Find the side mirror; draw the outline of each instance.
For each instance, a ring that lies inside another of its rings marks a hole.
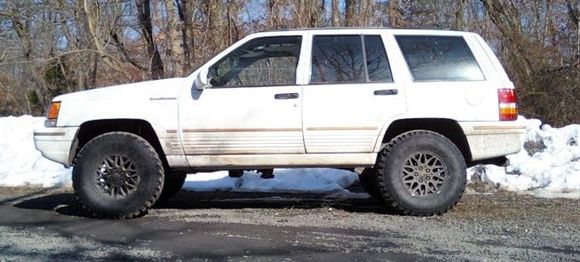
[[[196,76],[194,84],[196,89],[201,91],[208,87],[212,86],[211,85],[207,76],[208,74],[208,73],[207,69],[201,69],[197,76]]]

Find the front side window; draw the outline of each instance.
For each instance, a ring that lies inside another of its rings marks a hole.
[[[396,39],[415,81],[479,81],[486,80],[480,68],[464,38],[460,36],[428,36],[398,35]]]
[[[225,87],[254,87],[269,86],[292,85],[296,85],[296,69],[300,53],[301,41],[301,36],[289,36],[285,37],[269,37],[254,39],[244,44],[226,56],[209,68],[209,73],[210,83],[214,88]]]
[[[379,35],[326,35],[324,36],[314,36],[313,43],[311,73],[311,78],[310,83],[315,84],[365,83],[370,82],[393,82],[386,51],[381,38]]]

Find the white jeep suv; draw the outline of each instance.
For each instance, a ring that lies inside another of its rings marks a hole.
[[[86,209],[101,217],[128,218],[143,215],[156,201],[168,199],[181,188],[186,174],[198,171],[259,169],[283,167],[315,167],[358,168],[361,172],[361,182],[373,197],[405,214],[418,215],[442,214],[458,202],[465,188],[467,164],[518,152],[524,126],[518,122],[514,86],[494,54],[482,38],[475,33],[424,30],[357,29],[321,29],[267,32],[249,35],[216,56],[187,77],[122,85],[57,96],[48,109],[45,126],[34,131],[35,144],[45,157],[73,168],[73,186],[77,197]]]

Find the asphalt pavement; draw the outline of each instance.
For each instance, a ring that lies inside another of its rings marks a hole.
[[[512,260],[533,261],[580,261],[580,201],[568,199],[544,199],[504,192],[489,194],[468,193],[456,208],[444,215],[426,218],[410,217],[393,214],[374,200],[345,198],[335,194],[295,194],[208,192],[182,192],[166,205],[156,207],[143,217],[131,220],[101,220],[92,218],[80,208],[69,189],[0,188],[0,261],[152,260],[215,261],[452,261]]]

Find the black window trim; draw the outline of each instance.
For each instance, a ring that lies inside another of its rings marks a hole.
[[[488,80],[487,76],[482,68],[478,59],[473,53],[469,44],[464,35],[442,35],[420,34],[393,34],[396,43],[404,62],[405,62],[406,68],[411,78],[414,83],[451,83],[470,82],[474,83],[479,82],[487,82]],[[400,45],[397,39],[398,36],[417,36],[440,37],[451,37],[462,38],[467,46],[479,69],[483,77],[482,80],[424,80],[416,80],[414,75],[409,65],[407,60],[404,55]]]
[[[375,34],[322,34],[312,35],[310,53],[310,66],[308,83],[304,85],[311,86],[330,85],[365,84],[363,85],[372,84],[394,84],[395,82],[391,67],[388,53],[386,49],[385,43],[383,39],[383,35],[379,33]],[[315,36],[359,36],[361,40],[363,61],[363,65],[365,72],[365,82],[353,81],[347,81],[332,83],[326,82],[322,82],[312,83],[312,68],[314,40]],[[388,65],[388,69],[390,73],[391,77],[391,81],[370,81],[368,72],[366,50],[364,36],[377,36],[380,38],[383,48],[385,52]]]
[[[232,89],[236,89],[255,88],[264,88],[283,87],[298,87],[302,85],[296,84],[287,84],[289,85],[283,84],[278,84],[276,85],[272,85],[254,86],[244,86],[230,87],[232,86],[224,87],[214,87],[212,86],[207,88],[207,90],[211,90]]]

